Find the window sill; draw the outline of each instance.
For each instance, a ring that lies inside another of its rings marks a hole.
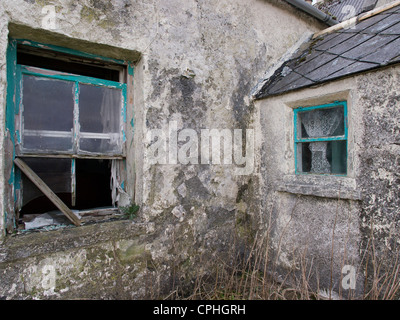
[[[51,254],[72,249],[90,247],[100,243],[138,236],[146,233],[146,225],[138,221],[134,221],[126,219],[120,219],[112,221],[106,221],[99,223],[92,223],[78,227],[73,226],[45,232],[31,232],[23,234],[12,235],[6,236],[3,243],[0,243],[0,263],[8,262],[28,258],[45,254]]]
[[[322,176],[314,175],[285,175],[283,179],[277,182],[276,186],[276,190],[282,192],[286,192],[294,194],[307,195],[328,198],[340,199],[361,200],[362,196],[361,192],[356,187],[355,179],[347,177],[320,175]]]

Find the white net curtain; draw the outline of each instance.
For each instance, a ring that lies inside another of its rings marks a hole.
[[[342,121],[343,119],[343,113],[341,108],[336,108],[332,109],[322,109],[305,112],[301,114],[301,121],[309,138],[319,138],[332,136]],[[331,166],[327,158],[327,151],[328,141],[319,141],[317,142],[310,142],[309,147],[311,154],[311,173],[331,173]]]

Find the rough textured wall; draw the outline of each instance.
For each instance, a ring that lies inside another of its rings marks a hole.
[[[327,289],[346,297],[350,294],[358,296],[372,288],[368,285],[364,289],[366,270],[370,281],[376,271],[375,278],[381,272],[380,283],[375,282],[376,288],[381,286],[397,267],[399,218],[399,119],[399,66],[394,66],[328,83],[319,87],[305,89],[256,102],[262,130],[260,138],[263,142],[261,152],[265,165],[261,167],[262,182],[261,188],[265,201],[265,217],[271,217],[266,223],[277,263],[283,275],[289,271],[302,281],[302,271],[307,271],[314,288]],[[348,104],[348,172],[347,177],[294,175],[293,108],[346,100]],[[345,290],[341,282],[348,273],[348,269],[342,269],[346,264],[355,267],[355,290],[351,292]]]
[[[64,268],[74,258],[85,272],[94,272],[110,286],[122,276],[114,270],[95,266],[104,258],[115,267],[119,256],[112,245],[112,241],[136,253],[135,246],[145,246],[146,253],[140,263],[150,255],[153,267],[146,265],[146,273],[125,276],[131,280],[124,287],[125,292],[135,292],[129,286],[145,285],[143,281],[133,282],[146,274],[162,287],[170,288],[173,274],[179,269],[184,278],[190,279],[189,267],[199,263],[202,258],[211,263],[219,252],[226,252],[237,229],[241,230],[241,235],[248,233],[242,225],[259,214],[258,161],[250,174],[242,176],[234,175],[235,165],[192,165],[174,164],[152,165],[146,151],[150,143],[146,141],[147,133],[154,129],[161,129],[167,132],[171,121],[176,121],[178,130],[193,129],[197,133],[202,129],[254,129],[254,104],[249,100],[250,91],[266,70],[284,54],[304,34],[320,30],[321,26],[311,18],[280,1],[203,0],[193,1],[171,0],[166,1],[92,0],[79,1],[67,0],[8,0],[0,2],[0,51],[1,73],[0,101],[3,112],[0,119],[4,125],[4,95],[6,86],[4,57],[6,49],[8,29],[11,36],[20,37],[121,59],[129,59],[135,61],[135,71],[132,101],[134,107],[127,112],[134,118],[132,130],[128,131],[128,192],[141,207],[139,220],[144,226],[139,233],[126,233],[123,226],[117,224],[122,231],[116,231],[112,238],[100,240],[99,245],[94,242],[66,245],[60,240],[56,255],[48,251],[37,251],[27,248],[26,258],[10,256],[13,238],[8,237],[3,247],[1,296],[14,297],[31,295],[40,297],[43,293],[36,289],[21,292],[18,270],[29,270],[31,266],[40,265],[43,259],[57,266],[57,272],[76,284],[70,291],[79,296],[79,279]],[[47,5],[55,7],[55,29],[46,27]],[[69,290],[65,288],[50,296],[59,297]],[[24,271],[22,276],[25,280],[33,275],[28,271]],[[67,234],[81,233],[76,229],[68,229]],[[122,238],[135,245],[121,244]],[[2,177],[1,189],[6,183],[7,177]],[[107,289],[98,296],[107,297]],[[66,235],[62,232],[58,232],[62,240]],[[133,259],[130,268],[137,268]],[[104,250],[107,254],[93,253]],[[82,288],[90,286],[84,281]],[[162,270],[161,277],[156,271]]]
[[[358,182],[364,196],[361,217],[363,232],[363,249],[368,251],[369,255],[378,257],[375,266],[383,259],[384,262],[380,269],[388,275],[396,264],[400,244],[399,240],[400,194],[399,190],[400,176],[400,130],[399,126],[400,120],[400,96],[399,92],[400,78],[400,67],[392,67],[363,76],[357,77],[357,85],[359,89],[360,101],[364,107],[363,118],[365,129],[362,141],[364,147],[360,155],[360,174]]]

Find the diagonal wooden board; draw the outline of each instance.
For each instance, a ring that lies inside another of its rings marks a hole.
[[[79,219],[65,204],[47,185],[24,161],[19,158],[15,158],[14,162],[23,173],[43,192],[45,196],[49,198],[58,209],[65,214],[68,218],[76,226],[78,226],[82,223]]]

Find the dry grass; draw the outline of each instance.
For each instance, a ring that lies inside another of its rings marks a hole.
[[[364,259],[364,269],[357,272],[365,272],[364,294],[356,295],[352,291],[344,294],[341,290],[334,295],[326,288],[319,288],[319,284],[311,280],[313,276],[318,279],[319,275],[312,274],[316,270],[311,267],[312,262],[306,259],[307,251],[299,257],[300,265],[300,270],[290,271],[282,278],[276,276],[277,265],[267,257],[272,255],[264,239],[254,242],[247,259],[243,259],[237,255],[233,256],[230,264],[221,259],[213,275],[200,275],[196,278],[193,288],[193,292],[184,299],[207,300],[290,300],[347,299],[386,300],[399,299],[400,293],[400,275],[399,250],[394,254],[379,258],[373,254],[373,245],[367,254],[370,259]],[[232,261],[237,261],[233,265]]]
[[[283,233],[276,239],[277,245],[272,249],[271,229],[247,238],[245,243],[235,232],[230,247],[232,251],[221,254],[215,253],[210,260],[210,252],[199,258],[197,265],[190,268],[199,269],[191,274],[196,274],[188,287],[187,282],[184,290],[178,278],[182,272],[179,268],[179,263],[173,263],[172,286],[169,293],[160,294],[159,287],[156,294],[150,298],[165,299],[220,300],[315,300],[324,299],[391,300],[400,298],[400,263],[399,259],[400,249],[397,243],[397,238],[391,234],[386,238],[386,244],[392,242],[391,246],[383,245],[381,240],[375,239],[372,231],[364,244],[357,271],[357,290],[345,290],[337,281],[334,289],[334,268],[333,264],[334,256],[335,226],[333,226],[331,238],[332,243],[330,264],[322,271],[316,267],[307,247],[293,253],[292,259],[296,260],[296,267],[291,270],[281,270],[278,258],[283,240]],[[321,285],[319,280],[323,278],[331,280],[325,286]],[[343,256],[341,263],[342,268],[346,263]],[[374,230],[372,220],[369,230]],[[333,223],[337,223],[337,215]],[[274,224],[268,221],[269,226]],[[211,265],[213,269],[207,267]]]
[[[256,236],[254,241],[248,249],[247,256],[234,250],[235,245],[228,255],[228,259],[216,256],[215,270],[207,274],[199,272],[189,293],[180,294],[179,287],[175,287],[173,292],[165,297],[169,299],[218,300],[324,300],[330,299],[385,300],[399,299],[400,293],[400,265],[398,248],[378,253],[374,245],[375,241],[371,238],[366,249],[357,273],[363,275],[364,283],[356,285],[364,287],[364,291],[357,293],[351,290],[345,291],[339,286],[338,292],[332,292],[332,280],[329,288],[320,287],[318,280],[322,277],[314,267],[306,249],[298,253],[297,259],[299,268],[295,270],[286,270],[285,276],[280,276],[278,264],[276,256],[270,247],[270,236]]]

